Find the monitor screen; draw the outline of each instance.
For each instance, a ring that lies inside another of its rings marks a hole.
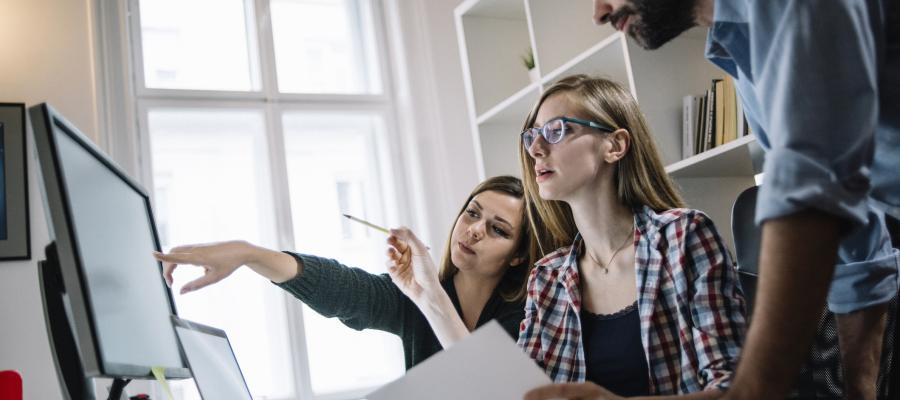
[[[225,332],[217,329],[181,320],[176,320],[176,330],[189,365],[200,393],[204,399],[241,400],[252,400],[244,379]]]
[[[159,246],[148,195],[80,132],[48,106],[42,105],[32,109],[32,118],[47,200],[52,235],[57,245],[60,268],[71,309],[71,317],[85,370],[88,376],[135,377],[149,376],[152,367],[165,367],[167,375],[174,377],[188,377],[170,318],[174,313],[174,306],[161,274],[161,266],[151,255]]]

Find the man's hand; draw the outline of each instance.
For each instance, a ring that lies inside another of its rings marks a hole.
[[[591,382],[583,382],[581,383],[565,383],[548,385],[534,389],[525,394],[524,400],[566,399],[573,400],[617,400],[625,398],[616,395],[609,391]]]

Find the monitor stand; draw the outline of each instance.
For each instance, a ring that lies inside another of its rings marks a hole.
[[[97,398],[91,381],[85,374],[66,308],[67,295],[62,278],[55,242],[51,242],[45,249],[45,260],[39,262],[39,276],[46,323],[55,364],[62,386],[64,398],[71,400],[90,399]],[[113,400],[120,400],[124,387],[132,380],[116,378],[113,382],[108,399]]]
[[[115,378],[109,391],[108,400],[120,400],[125,386],[132,381],[130,380],[132,379]]]

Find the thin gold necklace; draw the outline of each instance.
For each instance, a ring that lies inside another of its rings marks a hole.
[[[623,249],[624,249],[629,242],[628,239],[633,237],[633,230],[626,237],[623,243],[612,255],[605,265],[597,260],[585,246],[585,251],[591,260],[601,268],[604,270],[604,274],[608,274],[609,270],[608,267],[618,253]]]

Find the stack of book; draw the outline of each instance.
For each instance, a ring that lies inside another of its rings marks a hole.
[[[738,98],[734,83],[730,76],[723,79],[713,79],[709,90],[704,95],[698,96],[690,95],[683,98],[683,158],[687,158],[749,134],[750,130],[743,112],[743,108]]]

